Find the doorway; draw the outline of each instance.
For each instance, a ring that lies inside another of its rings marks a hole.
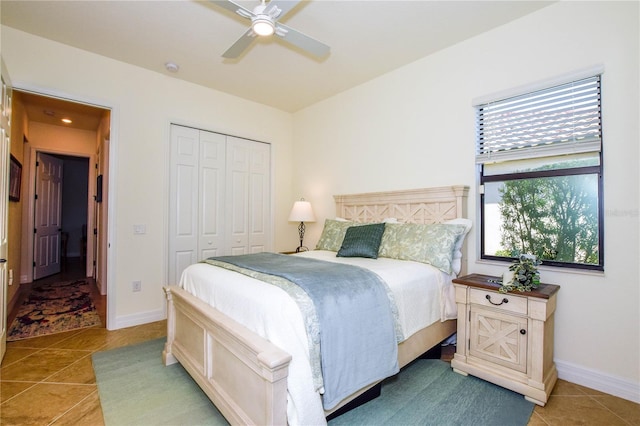
[[[45,277],[54,277],[70,265],[77,271],[79,266],[83,276],[93,279],[100,295],[107,296],[107,256],[108,196],[108,158],[111,117],[110,109],[40,94],[15,88],[14,104],[21,103],[14,111],[22,113],[13,120],[22,120],[25,129],[23,149],[24,155],[24,177],[27,182],[20,226],[22,235],[20,281],[23,285]],[[41,261],[40,255],[42,251],[34,237],[38,217],[36,197],[40,197],[36,186],[40,155],[46,155],[62,162],[61,211],[59,225],[56,230],[59,234],[57,242],[53,239],[49,244],[49,259],[58,259],[59,270],[53,269],[41,274],[35,270]],[[104,182],[98,194],[98,181]]]
[[[95,270],[92,264],[87,264],[87,247],[91,238],[91,246],[96,246],[93,233],[87,233],[88,212],[89,158],[72,156],[50,154],[37,152],[36,193],[34,220],[34,272],[33,280],[38,280],[67,270],[70,262],[85,269],[84,276],[95,278]]]

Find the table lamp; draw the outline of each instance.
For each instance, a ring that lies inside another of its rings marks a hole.
[[[299,252],[309,250],[303,246],[303,241],[305,230],[305,222],[315,222],[315,216],[311,206],[310,202],[301,199],[300,201],[296,201],[293,206],[288,220],[291,222],[300,222],[298,227],[300,243],[300,246],[296,248],[296,252]]]

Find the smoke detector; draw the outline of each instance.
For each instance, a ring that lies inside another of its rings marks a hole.
[[[179,69],[179,67],[176,63],[172,62],[166,62],[165,65],[166,70],[172,73],[176,73]]]

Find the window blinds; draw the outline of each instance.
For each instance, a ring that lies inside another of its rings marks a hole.
[[[600,74],[592,77],[510,98],[482,104],[476,107],[476,164],[539,157],[601,151],[601,127]]]

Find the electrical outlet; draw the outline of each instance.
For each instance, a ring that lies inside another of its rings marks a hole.
[[[137,280],[139,281],[133,281],[132,284],[132,291],[135,292],[140,292],[141,290],[141,281]]]

